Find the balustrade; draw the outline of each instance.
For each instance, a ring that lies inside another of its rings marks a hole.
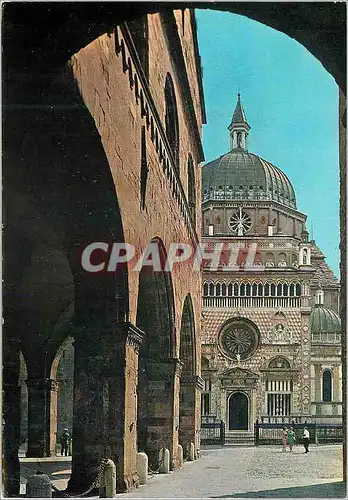
[[[303,298],[299,297],[221,297],[217,297],[203,296],[203,307],[233,308],[276,308],[280,307],[285,309],[288,308],[300,308],[303,304]]]

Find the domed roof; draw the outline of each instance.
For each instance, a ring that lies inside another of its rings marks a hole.
[[[310,319],[309,321],[312,334],[313,333],[335,333],[340,332],[341,328],[341,322],[339,316],[333,311],[323,306],[324,305],[317,304],[312,310],[310,315]]]
[[[202,176],[203,202],[209,200],[250,200],[254,201],[263,200],[271,200],[292,208],[296,209],[296,202],[294,190],[287,176],[276,166],[256,155],[248,152],[247,143],[248,135],[251,128],[247,121],[244,109],[241,102],[239,93],[238,99],[231,123],[228,128],[231,140],[231,151],[210,162],[203,167]]]
[[[277,167],[260,157],[241,148],[234,148],[231,151],[207,164],[203,167],[202,174],[203,201],[210,200],[269,200],[277,202],[289,207],[296,209],[296,200],[294,190],[287,176]]]

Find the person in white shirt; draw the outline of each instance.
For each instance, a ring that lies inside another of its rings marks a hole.
[[[304,427],[303,438],[303,442],[305,450],[305,453],[308,453],[309,451],[309,440],[310,436],[307,427]]]

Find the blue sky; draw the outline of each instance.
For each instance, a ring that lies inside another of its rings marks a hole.
[[[300,44],[286,35],[264,25],[239,15],[209,10],[196,10],[199,46],[203,70],[203,82],[208,123],[203,128],[203,142],[207,163],[229,150],[229,134],[227,130],[237,101],[237,94],[240,90],[242,101],[251,130],[249,134],[248,149],[281,168],[289,177],[295,189],[298,209],[308,215],[307,228],[323,251],[329,264],[337,276],[339,275],[339,170],[338,147],[338,88],[332,76],[326,71],[318,60]]]

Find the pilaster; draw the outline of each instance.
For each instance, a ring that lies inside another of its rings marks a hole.
[[[26,455],[28,457],[46,457],[55,455],[55,451],[57,427],[57,395],[58,385],[55,380],[48,378],[28,378],[26,382],[28,389],[28,449]]]

